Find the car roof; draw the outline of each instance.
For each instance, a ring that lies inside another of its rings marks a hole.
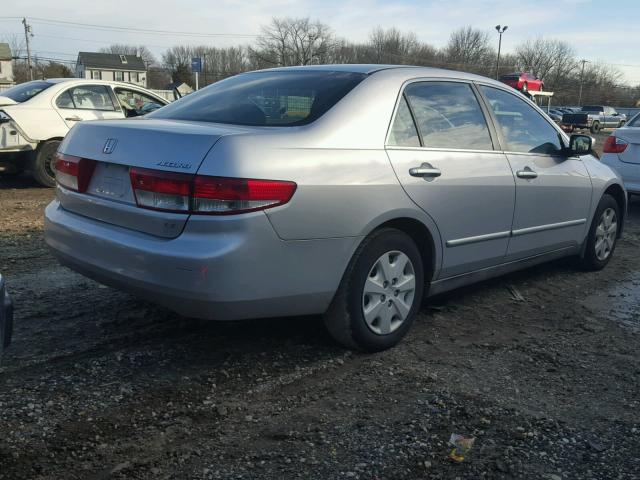
[[[470,73],[453,70],[431,67],[408,65],[372,64],[327,64],[325,65],[313,65],[301,66],[279,67],[262,70],[256,70],[248,73],[271,71],[329,71],[340,72],[363,73],[369,75],[383,71],[391,71],[400,74],[405,74],[406,78],[419,77],[439,77],[488,81],[497,82],[486,77]]]
[[[115,85],[131,87],[145,89],[143,90],[148,90],[148,88],[137,85],[129,83],[117,81],[111,81],[91,79],[79,78],[50,78],[42,81],[48,82],[53,84],[70,83],[89,83],[109,85]]]

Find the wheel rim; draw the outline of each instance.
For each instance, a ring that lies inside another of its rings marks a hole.
[[[44,163],[46,174],[55,180],[55,153],[57,152],[58,144],[48,146],[44,147],[47,149],[43,153],[45,157],[45,161]]]
[[[414,266],[407,255],[399,251],[389,251],[378,258],[370,270],[365,283],[362,296],[362,310],[365,321],[370,330],[379,335],[386,335],[394,332],[403,324],[409,315],[415,296],[416,286]]]
[[[595,246],[594,246],[597,259],[601,261],[606,260],[610,255],[615,244],[617,232],[617,218],[615,210],[612,208],[608,208],[602,213],[595,233],[596,237]]]

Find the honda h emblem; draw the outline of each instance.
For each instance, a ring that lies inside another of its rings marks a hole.
[[[117,143],[117,139],[112,138],[108,138],[106,142],[103,149],[103,153],[106,154],[111,154],[114,150]]]

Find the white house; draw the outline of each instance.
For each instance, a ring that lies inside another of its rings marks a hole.
[[[79,52],[76,68],[76,77],[80,78],[95,79],[111,81],[118,81],[130,83],[143,87],[147,87],[147,70],[144,62],[141,57],[134,55],[126,55],[105,53],[83,52]]]
[[[14,79],[12,63],[12,57],[11,50],[8,43],[0,43],[0,86],[8,86],[14,84]]]

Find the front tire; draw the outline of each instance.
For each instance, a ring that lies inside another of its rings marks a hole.
[[[587,243],[584,255],[580,260],[580,266],[586,270],[595,271],[603,269],[609,262],[614,252],[617,242],[618,234],[621,224],[620,207],[616,201],[612,196],[605,194],[601,199],[596,210],[586,241]]]
[[[422,257],[414,241],[404,232],[391,228],[385,228],[375,232],[363,241],[350,261],[334,299],[324,316],[324,322],[331,336],[344,347],[370,352],[385,350],[395,345],[406,335],[421,305],[424,289],[424,273]]]
[[[60,144],[60,140],[48,140],[39,145],[39,146],[32,156],[30,167],[31,173],[34,179],[40,184],[46,187],[54,187],[56,183],[55,179],[54,160],[55,154]]]
[[[597,122],[593,122],[592,127],[591,125],[590,132],[593,133],[598,133],[600,130],[600,126],[599,122],[595,121]]]

